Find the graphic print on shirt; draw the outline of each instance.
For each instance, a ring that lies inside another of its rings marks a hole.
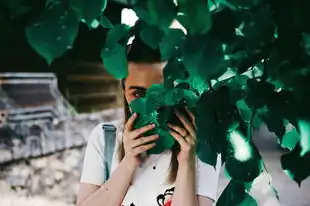
[[[130,205],[131,206],[135,206],[132,202]],[[122,205],[120,206],[124,206],[126,205]]]
[[[172,188],[166,190],[164,193],[157,196],[157,200],[158,206],[171,206],[172,198],[175,188],[176,187],[172,187]]]

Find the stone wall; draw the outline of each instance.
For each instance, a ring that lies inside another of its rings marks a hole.
[[[37,157],[34,157],[21,160],[2,166],[0,170],[0,206],[9,206],[13,205],[18,206],[47,206],[51,205],[64,206],[73,206],[75,203],[83,162],[85,149],[88,136],[92,129],[100,122],[109,122],[122,117],[122,110],[118,109],[112,109],[98,113],[94,113],[86,115],[79,115],[67,122],[59,122],[55,125],[60,125],[67,124],[68,129],[65,136],[54,136],[57,140],[54,146],[48,147],[56,150],[51,154],[42,156],[42,151],[36,143],[27,149],[32,148],[31,153]],[[71,146],[63,151],[64,143],[71,144]],[[39,143],[44,149],[43,143]],[[60,129],[65,126],[59,126]],[[29,138],[33,140],[36,138]]]

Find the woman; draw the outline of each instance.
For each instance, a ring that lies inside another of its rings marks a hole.
[[[144,133],[154,128],[154,125],[148,125],[138,129],[134,129],[133,125],[138,116],[134,114],[130,116],[128,105],[132,100],[144,96],[147,88],[154,84],[162,83],[163,79],[163,69],[166,63],[160,61],[160,55],[159,51],[151,49],[143,44],[140,38],[136,37],[127,54],[129,75],[122,83],[125,100],[125,124],[123,130],[119,128],[117,129],[124,132],[117,135],[116,145],[118,154],[113,156],[112,173],[109,179],[104,183],[103,178],[104,174],[103,139],[102,125],[97,126],[90,135],[86,151],[77,204],[79,206],[161,206],[211,206],[216,198],[220,162],[218,158],[217,169],[200,161],[195,155],[196,139],[196,129],[194,123],[194,115],[189,112],[189,119],[186,119],[182,114],[176,113],[182,123],[182,127],[176,125],[170,124],[171,134],[179,145],[176,144],[173,148],[158,155],[152,155],[146,156],[145,152],[155,146],[154,140],[161,138],[157,135],[147,136],[143,136]]]

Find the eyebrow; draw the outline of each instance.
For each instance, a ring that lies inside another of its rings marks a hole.
[[[146,90],[146,88],[138,86],[131,86],[130,85],[129,90]]]

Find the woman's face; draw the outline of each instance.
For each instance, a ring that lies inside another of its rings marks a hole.
[[[159,84],[163,82],[163,69],[166,63],[129,63],[128,66],[128,71],[129,73],[125,81],[125,87],[124,94],[127,101],[129,105],[133,100],[144,96],[147,89],[153,84]]]

